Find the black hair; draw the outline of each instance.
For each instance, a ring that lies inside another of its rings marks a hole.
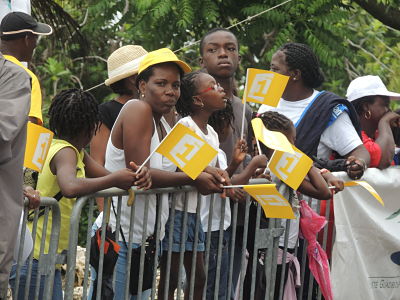
[[[171,64],[175,65],[178,69],[180,74],[180,78],[182,78],[184,74],[184,72],[181,67],[177,64],[173,62],[162,62],[164,63],[160,63],[150,66],[143,71],[139,74],[138,75],[136,79],[136,86],[139,90],[139,84],[142,80],[146,82],[148,82],[149,78],[153,75],[154,71],[154,67],[155,68],[161,65],[167,64]]]
[[[258,116],[263,122],[265,127],[269,130],[274,131],[278,131],[283,133],[287,133],[291,128],[293,126],[294,126],[292,121],[284,115],[274,111],[268,111],[263,113],[258,115]]]
[[[233,124],[234,120],[234,115],[231,100],[228,100],[224,109],[217,111],[211,114],[210,118],[209,116],[208,124],[213,127],[213,128],[218,134],[222,134],[224,129],[229,126],[234,130]]]
[[[200,53],[201,57],[203,55],[204,41],[206,37],[216,32],[221,31],[230,33],[235,37],[237,45],[238,50],[239,48],[239,42],[236,36],[233,32],[228,29],[217,27],[218,28],[214,28],[209,31],[201,38],[199,48]]]
[[[286,58],[286,63],[290,69],[299,69],[301,72],[301,76],[305,85],[310,88],[318,88],[324,81],[324,77],[319,65],[319,62],[317,57],[310,47],[304,44],[298,43],[287,43],[282,46],[279,50],[285,54]]]
[[[366,96],[357,99],[351,102],[357,113],[360,115],[364,112],[364,104],[373,104],[375,101],[375,96]]]
[[[115,93],[119,95],[127,95],[131,96],[133,95],[133,91],[126,87],[125,82],[126,84],[126,78],[125,78],[111,84],[110,85],[111,90]]]
[[[258,117],[262,120],[264,125],[268,130],[281,132],[282,133],[286,136],[293,125],[292,121],[284,115],[274,111],[269,111],[259,114],[253,114],[254,117]],[[267,148],[264,144],[260,143],[260,146],[263,153],[267,153]],[[254,133],[252,129],[249,133],[249,134],[251,138],[254,138]]]
[[[91,93],[75,88],[62,91],[54,97],[50,106],[48,114],[49,116],[49,127],[54,133],[56,137],[67,140],[72,139],[79,135],[85,135],[90,138],[97,131],[100,120],[99,117],[98,102]]]
[[[197,78],[203,71],[200,70],[198,71],[191,72],[184,75],[181,80],[181,84],[180,88],[181,92],[180,97],[176,104],[176,111],[183,117],[191,115],[194,113],[192,105],[194,101],[193,96],[197,95]]]

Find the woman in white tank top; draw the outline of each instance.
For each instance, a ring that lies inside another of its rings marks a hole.
[[[107,146],[105,167],[110,170],[117,170],[126,167],[131,162],[141,165],[167,134],[170,128],[162,116],[170,112],[175,105],[180,95],[180,79],[184,72],[190,71],[190,67],[184,62],[179,60],[171,50],[165,48],[151,52],[141,61],[137,81],[137,86],[140,92],[140,100],[132,100],[126,103],[120,113],[113,127]],[[152,180],[152,188],[193,184],[203,193],[221,192],[221,186],[214,183],[214,178],[218,175],[203,173],[194,181],[182,172],[173,172],[177,169],[159,154],[155,152],[147,165],[150,169]],[[132,234],[133,248],[140,247],[144,226],[143,222],[145,201],[150,201],[145,236],[148,237],[153,234],[156,215],[156,200],[155,195],[151,195],[146,198],[142,196],[135,196],[135,205],[134,228]],[[116,267],[115,299],[122,299],[125,292],[125,277],[127,248],[120,235],[119,243],[121,247]],[[129,240],[130,207],[126,206],[127,196],[122,201],[121,225],[125,241]],[[163,238],[165,223],[168,217],[168,204],[167,199],[162,199],[161,230],[161,238]],[[150,289],[143,292],[142,299],[146,299],[150,294]],[[115,226],[115,217],[112,212],[110,223]],[[118,203],[114,198],[114,207]],[[218,178],[220,182],[224,180]],[[131,299],[136,299],[132,295]]]

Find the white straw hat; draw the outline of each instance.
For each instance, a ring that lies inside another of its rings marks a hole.
[[[108,86],[118,81],[138,73],[139,67],[141,61],[145,56],[148,52],[142,47],[137,45],[126,45],[116,50],[111,54],[107,60],[108,75],[108,79],[104,82]]]
[[[346,96],[349,101],[353,101],[363,97],[370,96],[387,96],[393,98],[398,98],[395,100],[400,100],[400,93],[396,93],[394,92],[388,91],[386,87],[382,81],[379,76],[368,75],[366,76],[362,76],[355,79],[351,82],[347,90]]]

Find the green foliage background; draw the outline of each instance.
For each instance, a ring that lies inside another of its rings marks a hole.
[[[61,16],[56,21],[56,35],[42,39],[34,57],[32,67],[41,79],[46,107],[57,92],[64,88],[77,87],[89,88],[102,82],[107,78],[106,61],[109,54],[120,46],[128,44],[139,44],[149,51],[164,47],[176,50],[201,38],[204,33],[215,27],[227,27],[283,2],[282,0],[245,1],[223,0],[134,0],[117,1],[104,0],[90,1],[66,0],[54,2],[76,21],[76,26],[83,39],[77,34],[66,30],[68,20]],[[400,91],[399,65],[400,61],[400,32],[383,25],[352,1],[322,0],[292,0],[292,1],[231,29],[240,40],[242,60],[237,76],[239,88],[244,84],[245,68],[252,67],[268,69],[271,56],[278,47],[289,41],[294,41],[309,44],[314,50],[320,59],[326,78],[323,88],[344,95],[349,81],[359,75],[378,74],[391,89]],[[195,68],[198,67],[198,45],[182,49],[177,54]],[[100,102],[114,97],[106,86],[102,86],[92,91]],[[43,13],[43,5],[35,9],[43,1],[33,0],[34,14],[45,19],[48,14]],[[389,7],[395,5],[395,0],[378,0]]]

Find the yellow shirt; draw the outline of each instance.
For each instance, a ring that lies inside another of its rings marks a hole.
[[[60,190],[57,181],[57,177],[50,171],[50,163],[54,156],[62,149],[66,147],[71,147],[76,151],[77,157],[77,171],[76,178],[85,178],[85,166],[83,162],[84,155],[84,151],[79,152],[75,147],[65,140],[53,139],[41,173],[39,175],[37,185],[37,190],[39,190],[41,196],[48,197],[54,197]],[[76,198],[68,198],[62,197],[59,202],[61,218],[61,224],[59,242],[57,253],[59,253],[68,248],[68,243],[70,227],[70,217],[73,206],[76,202]],[[34,252],[34,257],[38,260],[40,251],[40,243],[42,235],[44,216],[40,216],[38,220]],[[52,214],[50,211],[47,227],[47,231],[44,252],[42,253],[48,253],[49,242],[52,223]],[[30,230],[32,231],[32,223],[29,223]]]
[[[16,64],[21,67],[30,75],[32,83],[31,96],[31,103],[29,115],[30,117],[34,117],[38,119],[39,121],[39,125],[42,125],[43,121],[42,116],[42,98],[41,89],[39,81],[37,77],[32,71],[28,69],[16,58],[10,55],[3,55],[5,59],[6,59]]]

